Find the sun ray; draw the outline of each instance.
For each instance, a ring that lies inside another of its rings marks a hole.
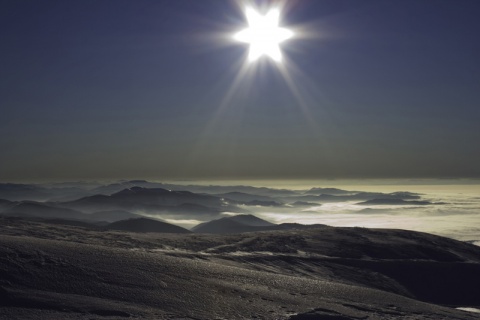
[[[311,133],[312,138],[317,140],[318,145],[322,147],[324,157],[329,158],[332,150],[331,145],[323,127],[317,122],[318,116],[311,107],[322,101],[312,101],[311,90],[307,84],[311,82],[287,55],[284,57],[281,50],[280,43],[294,36],[303,39],[303,31],[295,28],[295,33],[289,29],[279,27],[281,12],[280,7],[268,9],[264,16],[249,5],[244,11],[249,27],[227,36],[230,39],[249,44],[249,48],[245,62],[233,65],[228,74],[235,74],[226,91],[208,122],[198,136],[197,140],[190,153],[188,164],[185,168],[192,167],[200,159],[222,124],[224,116],[229,114],[229,110],[234,107],[243,107],[237,105],[236,100],[245,96],[249,96],[248,91],[251,86],[255,87],[255,81],[266,68],[275,67],[279,72],[305,120],[308,129]],[[328,112],[322,112],[323,121],[329,117]],[[235,125],[230,124],[228,131],[235,131]],[[230,147],[235,149],[235,141],[230,141]],[[274,65],[267,63],[268,60],[275,61]],[[252,64],[255,60],[257,63]],[[269,59],[261,59],[263,57]]]

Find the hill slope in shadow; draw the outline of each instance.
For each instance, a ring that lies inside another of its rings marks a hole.
[[[118,230],[130,232],[141,232],[145,233],[149,232],[158,233],[190,233],[190,231],[181,227],[175,225],[152,219],[144,218],[132,218],[134,219],[123,220],[115,222],[104,227],[112,230]]]
[[[251,232],[281,230],[300,229],[308,229],[317,227],[320,225],[305,225],[294,223],[275,224],[259,218],[253,215],[245,215],[238,215],[217,219],[202,223],[192,228],[195,233],[226,234]]]

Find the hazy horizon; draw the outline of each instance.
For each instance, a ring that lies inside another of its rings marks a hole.
[[[450,178],[428,179],[416,178],[394,179],[387,178],[379,179],[372,178],[352,179],[173,179],[121,178],[119,179],[78,179],[56,180],[45,179],[39,180],[26,179],[0,180],[0,183],[27,184],[38,184],[42,185],[71,183],[100,184],[106,184],[131,181],[145,181],[159,183],[183,185],[204,185],[235,186],[246,185],[244,186],[265,187],[279,189],[283,188],[297,190],[308,189],[318,187],[329,187],[356,188],[362,191],[387,190],[398,191],[397,189],[404,187],[420,192],[423,188],[449,191],[452,186],[457,187],[465,186],[465,190],[480,190],[480,178]]]

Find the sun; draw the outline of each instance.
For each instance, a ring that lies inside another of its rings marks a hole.
[[[262,15],[254,9],[250,7],[245,8],[245,13],[249,27],[235,34],[233,39],[250,44],[248,60],[251,62],[255,61],[263,56],[269,57],[277,62],[282,62],[282,53],[280,47],[280,43],[294,36],[294,33],[288,29],[279,27],[280,11],[278,8],[272,8],[264,15]]]

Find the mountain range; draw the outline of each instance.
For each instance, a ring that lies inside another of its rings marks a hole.
[[[253,231],[252,226],[235,220],[227,219],[228,215],[253,214],[270,211],[293,214],[297,211],[308,212],[313,207],[313,212],[324,203],[356,201],[363,206],[374,206],[382,204],[393,205],[418,205],[427,206],[435,204],[421,198],[419,194],[407,192],[395,192],[389,193],[352,191],[333,188],[314,188],[307,190],[292,190],[244,186],[226,186],[178,185],[137,180],[127,180],[110,184],[90,183],[22,184],[0,183],[0,215],[33,218],[73,220],[99,224],[106,224],[122,220],[139,218],[147,216],[170,221],[178,221],[182,227],[191,228],[196,224],[207,223],[196,227],[203,232],[212,232],[216,233]],[[275,226],[255,226],[256,230],[263,228],[290,228],[294,225]]]

